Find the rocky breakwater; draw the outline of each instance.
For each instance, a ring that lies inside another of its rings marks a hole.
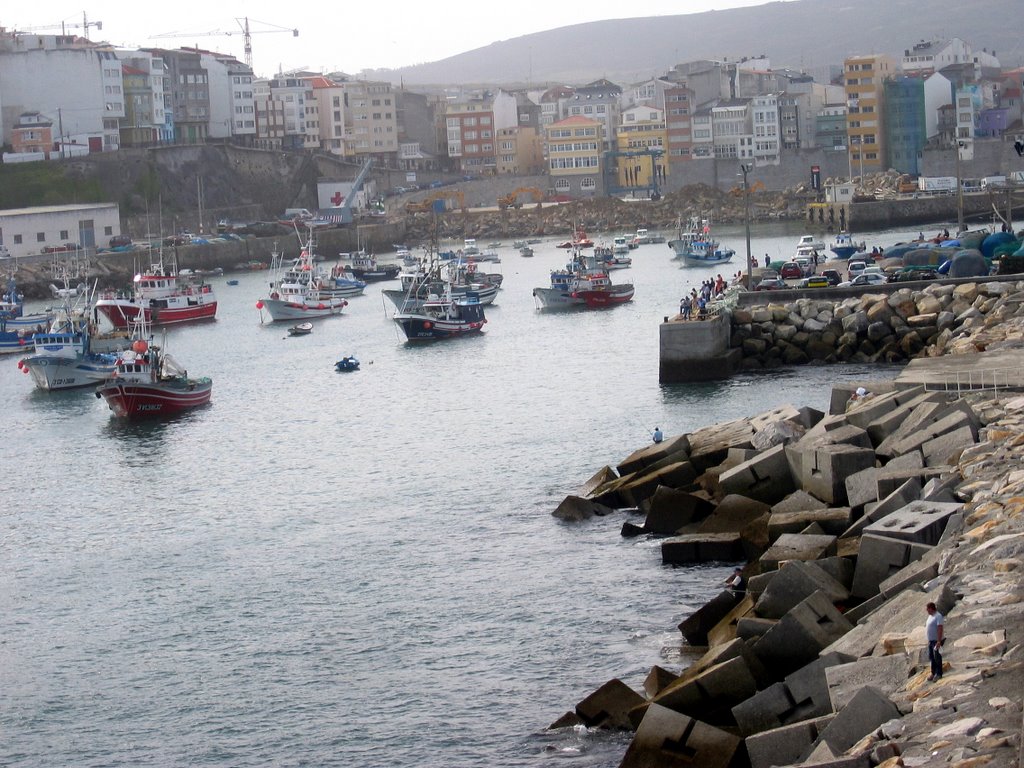
[[[916,291],[906,287],[890,294],[870,293],[837,301],[829,300],[824,289],[821,298],[803,298],[790,302],[775,302],[764,305],[732,309],[730,346],[743,352],[740,365],[745,371],[815,362],[899,362],[921,357],[981,351],[989,347],[1002,332],[996,330],[1009,319],[1023,316],[1024,281],[1010,280],[1003,282],[932,284]]]
[[[681,566],[720,561],[745,563],[746,592],[723,591],[678,625],[686,645],[703,654],[685,669],[652,668],[640,691],[615,678],[594,691],[551,726],[625,730],[634,733],[621,766],[729,768],[783,766],[1018,765],[1024,647],[1024,599],[1020,577],[1024,554],[1024,397],[1002,401],[913,388],[874,395],[852,404],[833,396],[839,414],[785,406],[748,418],[714,425],[640,449],[613,468],[605,467],[554,512],[571,521],[628,509],[622,535],[660,537],[662,562]],[[929,601],[946,617],[943,677],[931,682],[924,626]]]

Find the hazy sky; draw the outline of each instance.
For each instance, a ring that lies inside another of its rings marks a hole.
[[[86,9],[90,39],[127,47],[198,47],[244,57],[243,35],[237,17],[249,16],[255,74],[263,75],[300,68],[355,74],[366,68],[394,68],[438,60],[502,40],[586,22],[623,17],[624,10],[632,18],[684,14],[764,4],[765,0],[638,0],[628,3],[594,0],[588,3],[547,5],[535,0],[497,4],[451,0],[446,3],[415,2],[411,0],[356,3],[288,3],[251,0],[236,3],[177,0],[171,3],[142,4],[120,0],[107,0]],[[59,34],[62,21],[68,34],[83,34],[83,3],[58,1],[36,6],[27,3],[11,4],[0,15],[0,26],[23,30],[35,27],[40,34]],[[171,33],[184,33],[179,37],[155,37]],[[286,30],[299,29],[298,38]],[[102,30],[91,25],[102,22]],[[211,35],[202,32],[232,33]]]

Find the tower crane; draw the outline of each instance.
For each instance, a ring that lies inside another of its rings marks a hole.
[[[81,24],[71,24],[64,22],[56,24],[29,27],[16,30],[17,32],[26,33],[30,33],[39,31],[60,29],[62,35],[66,35],[66,28],[82,28],[85,39],[89,39],[89,31],[90,27],[94,27],[98,30],[102,29],[103,21],[89,21],[84,11],[82,16],[83,20]]]
[[[195,37],[226,36],[242,34],[244,38],[244,47],[245,63],[252,69],[252,49],[251,36],[255,34],[289,32],[296,38],[299,34],[298,29],[284,27],[254,20],[251,22],[273,28],[269,29],[251,29],[249,17],[241,17],[235,19],[240,29],[239,31],[229,30],[211,30],[206,32],[190,33],[173,32],[153,36],[149,39]]]

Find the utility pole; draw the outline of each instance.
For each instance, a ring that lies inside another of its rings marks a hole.
[[[957,230],[958,234],[964,230],[963,188],[961,178],[961,150],[965,143],[957,139],[955,144],[956,158],[957,207]]]
[[[750,198],[748,180],[748,174],[753,168],[753,163],[741,163],[740,168],[743,179],[743,190],[745,206],[745,230],[746,252],[746,266],[747,288],[749,289],[752,285],[752,268],[751,247],[750,224]]]

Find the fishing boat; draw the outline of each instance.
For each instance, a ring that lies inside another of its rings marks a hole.
[[[33,349],[33,335],[38,332],[43,332],[50,327],[54,319],[54,314],[48,311],[25,314],[23,298],[19,293],[13,275],[8,279],[5,293],[0,296],[0,353],[26,352]]]
[[[189,377],[186,370],[160,347],[140,337],[134,341],[129,349],[119,355],[112,377],[101,384],[96,391],[96,397],[104,399],[110,409],[116,416],[132,420],[172,416],[209,403],[212,395],[212,381],[209,377],[195,378]]]
[[[613,253],[612,255],[606,256],[603,260],[606,269],[611,270],[629,268],[632,263],[632,258],[627,255],[617,254]]]
[[[583,229],[578,228],[574,233],[572,239],[558,244],[557,247],[559,248],[575,250],[585,248],[590,248],[594,246],[594,242],[588,237]]]
[[[613,242],[613,253],[616,255],[628,254],[630,249],[629,242],[630,238],[625,235],[619,235],[614,237]]]
[[[523,257],[534,257],[534,249],[530,246],[524,245],[519,248],[520,255]]]
[[[402,265],[396,263],[384,264],[378,263],[375,257],[362,251],[349,254],[341,254],[339,258],[346,259],[352,262],[346,267],[346,271],[352,275],[358,280],[365,282],[374,282],[391,280],[398,276]]]
[[[487,321],[484,312],[484,306],[476,299],[470,296],[456,297],[449,292],[441,296],[435,296],[424,302],[415,310],[397,312],[392,318],[400,326],[409,341],[423,341],[452,338],[480,333]]]
[[[533,289],[533,295],[541,309],[564,309],[576,307],[583,307],[592,309],[613,306],[631,301],[634,295],[634,286],[630,284],[612,284],[603,263],[592,255],[584,255],[576,250],[571,261],[562,269],[552,271],[550,275],[550,286]]]
[[[818,238],[813,235],[806,234],[801,236],[797,244],[797,250],[803,248],[812,251],[816,250],[819,251],[824,250],[825,244]]]
[[[309,227],[306,241],[302,245],[299,256],[285,267],[283,254],[275,252],[272,263],[278,278],[270,283],[270,290],[267,296],[258,300],[256,306],[261,312],[266,309],[272,321],[297,320],[302,321],[341,313],[348,304],[346,299],[323,289],[321,282],[323,275],[321,268],[315,261],[315,230]]]
[[[156,262],[145,272],[134,275],[132,294],[110,293],[102,295],[95,303],[95,311],[103,316],[115,329],[128,329],[141,314],[148,325],[167,325],[215,318],[217,308],[217,299],[212,285],[204,280],[202,276],[193,273],[179,274],[174,256],[165,264],[161,249]]]
[[[840,231],[836,236],[829,248],[835,256],[840,259],[850,259],[853,255],[866,251],[866,246],[864,242],[856,243],[848,232]]]
[[[345,356],[336,362],[335,365],[336,371],[341,372],[351,372],[359,369],[360,363],[358,359],[353,356]]]
[[[648,230],[645,228],[638,228],[634,236],[634,242],[638,245],[650,244],[650,236]]]
[[[471,256],[480,254],[480,250],[474,238],[465,238],[462,252],[464,256]]]
[[[289,336],[297,336],[312,334],[313,324],[310,322],[303,322],[289,328],[288,331]]]
[[[728,263],[735,255],[735,251],[730,248],[724,248],[711,236],[710,221],[706,218],[691,217],[687,228],[679,227],[678,238],[668,241],[668,245],[675,253],[675,258],[681,259],[686,266],[707,266]]]
[[[492,280],[492,276],[479,273],[475,262],[455,261],[429,261],[423,266],[402,272],[399,276],[402,284],[401,289],[383,289],[382,293],[401,311],[408,312],[421,308],[424,303],[436,299],[447,292],[458,298],[464,297],[471,298],[483,305],[492,304],[501,285]]]
[[[18,368],[31,376],[36,386],[47,391],[62,390],[94,385],[111,377],[114,372],[119,352],[129,345],[128,334],[122,331],[99,335],[95,322],[90,316],[88,301],[72,304],[66,299],[48,331],[33,335],[34,353],[18,361]],[[87,291],[78,298],[88,298]]]

